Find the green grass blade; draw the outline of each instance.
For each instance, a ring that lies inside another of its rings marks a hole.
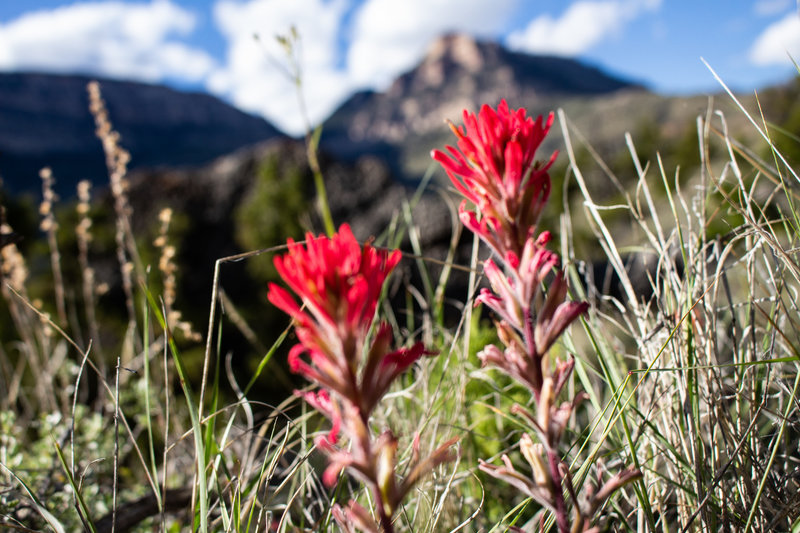
[[[66,475],[69,483],[74,493],[77,500],[79,512],[84,523],[90,529],[91,533],[96,533],[96,529],[91,517],[89,509],[79,489],[79,487],[73,478],[72,473],[63,455],[63,452],[57,441],[53,438],[53,443],[59,460]]]
[[[64,527],[60,522],[39,500],[25,482],[4,464],[0,462],[0,465],[20,484],[31,499],[37,511],[44,519],[51,528],[57,533],[66,533]],[[64,469],[68,472],[68,467]]]
[[[147,433],[147,441],[152,472],[152,479],[158,480],[158,467],[155,454],[155,444],[153,435],[152,420],[152,414],[150,393],[151,389],[150,380],[151,374],[150,370],[149,331],[149,306],[143,305],[142,333],[143,337],[143,370],[145,387],[144,388],[144,401],[145,415],[144,419]],[[152,484],[159,508],[160,510],[162,506],[161,488],[157,482]]]
[[[208,533],[208,523],[209,507],[205,457],[206,456],[202,424],[199,418],[198,411],[184,365],[168,325],[153,295],[147,288],[143,286],[151,311],[167,335],[169,350],[176,368],[181,386],[185,397],[190,417],[194,439],[197,468],[197,485],[199,512],[199,532]]]
[[[794,407],[800,385],[800,372],[796,372],[794,384],[791,395],[786,402],[786,407],[782,417],[780,427],[771,451],[768,462],[764,469],[764,473],[759,484],[754,501],[753,501],[744,531],[750,531],[757,511],[759,507],[759,502],[763,494],[769,475],[770,471],[780,448],[779,445],[783,437],[787,424],[790,419],[789,415]]]

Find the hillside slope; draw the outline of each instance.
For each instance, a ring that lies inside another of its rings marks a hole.
[[[64,194],[73,194],[75,182],[83,178],[102,184],[107,178],[101,145],[95,136],[93,119],[89,112],[86,86],[91,77],[30,73],[0,73],[0,171],[5,189],[11,192],[34,191],[40,188],[38,170],[47,165],[53,169],[59,190]],[[122,145],[132,154],[131,168],[200,165],[247,145],[277,137],[282,135],[276,128],[263,119],[242,112],[208,94],[182,92],[161,86],[110,80],[98,80],[114,126],[120,133]]]

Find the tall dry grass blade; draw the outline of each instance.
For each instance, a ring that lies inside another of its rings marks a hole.
[[[172,336],[164,314],[159,308],[152,294],[144,287],[142,288],[147,298],[151,311],[166,335],[170,354],[174,363],[186,401],[191,423],[191,432],[193,437],[195,456],[195,483],[192,488],[197,491],[197,497],[192,497],[192,504],[193,516],[197,516],[199,532],[204,533],[209,532],[209,504],[206,473],[206,451],[201,419],[199,414],[202,403],[196,404],[183,362],[178,349]],[[199,504],[198,515],[195,515],[195,504]]]
[[[70,473],[74,479],[77,474],[75,463],[75,450],[74,446],[75,436],[75,427],[78,393],[80,387],[81,379],[90,353],[92,348],[91,341],[81,360],[76,377],[74,387],[71,415],[70,432]]]
[[[709,70],[717,81],[734,102],[762,138],[768,143],[770,143],[770,138],[762,129],[740,101],[716,72],[704,58],[700,59]],[[775,154],[785,167],[798,182],[800,182],[800,175],[795,171],[782,154],[778,151],[774,150]],[[774,145],[770,144],[774,148]]]
[[[114,533],[116,524],[117,504],[118,481],[119,459],[119,420],[120,416],[119,397],[119,377],[121,368],[121,360],[118,356],[116,363],[115,370],[114,409],[114,442],[113,465],[112,496],[112,510],[111,533]]]
[[[150,336],[150,324],[148,306],[143,306],[142,333],[142,344],[144,348],[142,356],[143,361],[144,397],[144,407],[145,423],[147,438],[147,447],[149,454],[151,474],[152,478],[157,480],[159,477],[159,471],[155,455],[155,443],[153,427],[153,413],[151,401]],[[163,517],[163,510],[161,488],[167,488],[165,484],[160,485],[156,483],[154,489],[154,494],[157,505]],[[165,427],[164,435],[167,437],[169,433]],[[168,394],[168,388],[165,388],[165,394]]]
[[[286,244],[274,247],[237,254],[217,259],[215,263],[214,271],[212,281],[212,290],[209,314],[209,319],[206,336],[203,363],[203,369],[201,379],[199,396],[198,415],[200,419],[202,419],[205,391],[208,375],[214,337],[214,329],[217,317],[217,304],[220,299],[220,269],[223,264],[231,262],[236,262],[265,253],[272,253],[287,249]]]
[[[600,243],[613,267],[619,276],[629,303],[632,307],[636,316],[640,315],[641,311],[637,296],[629,279],[625,274],[624,263],[619,253],[615,240],[600,214],[600,208],[592,199],[584,178],[577,164],[568,126],[568,120],[562,108],[557,113],[571,167],[580,189],[585,199],[584,206],[589,212],[592,220],[603,238]]]

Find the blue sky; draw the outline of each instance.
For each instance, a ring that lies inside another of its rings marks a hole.
[[[635,80],[667,95],[717,91],[721,88],[699,58],[704,58],[730,87],[748,91],[788,79],[795,72],[788,54],[800,62],[800,0],[271,0],[0,0],[0,71],[29,70],[84,73],[167,84],[183,89],[208,91],[245,110],[262,115],[289,133],[300,134],[304,125],[293,86],[286,73],[287,59],[274,37],[296,26],[301,38],[298,57],[303,69],[303,91],[311,123],[321,121],[354,90],[368,88],[383,89],[399,74],[417,64],[434,38],[445,32],[457,31],[499,41],[514,50],[574,57]]]

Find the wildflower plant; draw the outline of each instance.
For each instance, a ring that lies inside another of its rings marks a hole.
[[[320,388],[314,391],[299,393],[307,403],[330,420],[331,428],[327,435],[316,438],[316,446],[328,455],[329,464],[322,477],[327,486],[334,485],[345,468],[370,489],[376,503],[377,520],[360,504],[351,500],[347,508],[335,506],[332,511],[335,519],[345,531],[394,532],[392,518],[406,495],[423,474],[451,458],[450,448],[456,439],[446,442],[425,459],[419,457],[419,437],[414,438],[412,464],[403,480],[396,476],[398,439],[389,429],[376,436],[370,426],[370,416],[396,377],[423,356],[435,354],[419,342],[408,348],[392,349],[392,329],[387,323],[380,323],[370,340],[370,333],[383,284],[401,258],[399,250],[391,252],[374,248],[368,243],[361,247],[346,223],[332,237],[307,235],[305,246],[290,239],[287,253],[274,259],[275,267],[282,279],[300,299],[300,303],[286,290],[274,283],[269,286],[269,300],[293,319],[299,343],[289,351],[289,369],[304,376]]]
[[[574,358],[552,364],[546,355],[568,326],[588,311],[588,303],[567,301],[567,283],[557,254],[545,249],[552,236],[546,231],[537,234],[538,221],[550,194],[551,180],[548,171],[556,156],[555,152],[545,164],[537,160],[536,153],[555,119],[552,113],[545,119],[528,117],[524,108],[512,110],[503,99],[496,110],[485,104],[477,115],[464,111],[464,127],[449,126],[458,138],[457,147],[447,146],[448,153],[435,149],[431,156],[442,165],[456,189],[465,197],[459,208],[459,219],[491,249],[494,257],[484,261],[484,271],[492,290],[482,288],[475,305],[484,304],[497,315],[496,328],[504,349],[489,344],[478,354],[484,366],[495,366],[526,386],[533,396],[536,412],[532,413],[520,405],[514,405],[512,411],[523,418],[535,433],[537,442],[525,432],[519,442],[522,454],[530,465],[532,476],[527,476],[517,470],[505,454],[502,467],[480,461],[481,470],[512,485],[553,513],[560,533],[589,531],[592,518],[610,494],[623,485],[641,477],[639,470],[627,469],[612,477],[599,490],[589,489],[582,499],[576,494],[567,463],[561,458],[560,447],[565,428],[572,414],[586,395],[582,393],[560,403],[556,402],[574,368]],[[572,502],[573,513],[570,519],[564,492],[566,488]]]

